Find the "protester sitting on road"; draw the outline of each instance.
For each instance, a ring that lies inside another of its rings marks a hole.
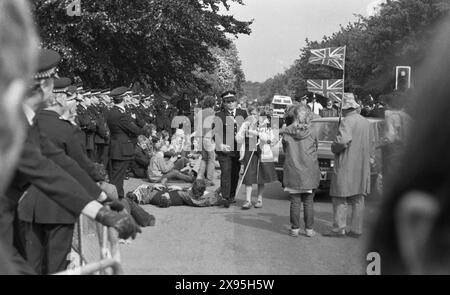
[[[152,152],[151,147],[148,146],[148,139],[143,135],[138,135],[138,142],[135,148],[135,156],[134,160],[131,164],[131,170],[136,178],[147,178],[147,169],[150,163],[150,160],[152,156]]]
[[[243,178],[243,183],[246,188],[246,201],[241,209],[249,210],[252,206],[251,198],[252,192],[252,185],[257,183],[258,187],[257,201],[254,205],[255,208],[262,208],[263,203],[262,199],[266,182],[267,184],[278,180],[273,160],[273,154],[271,149],[271,145],[275,140],[275,138],[267,117],[263,111],[260,115],[256,106],[249,106],[248,111],[250,115],[242,125],[239,131],[236,135],[236,139],[238,143],[242,143],[243,147],[241,157],[245,168]]]
[[[153,185],[145,184],[141,185],[133,191],[127,194],[128,198],[139,204],[150,204],[165,208],[172,206],[182,206],[180,205],[199,207],[204,207],[220,205],[221,198],[220,195],[215,192],[206,192],[206,182],[202,179],[198,179],[193,182],[192,187],[182,189],[176,186],[168,187],[161,185]]]
[[[163,146],[163,150],[166,151],[170,150],[170,135],[168,131],[164,130],[162,131],[161,132],[161,137],[163,141],[164,145]]]
[[[318,143],[316,136],[310,130],[310,122],[311,118],[310,111],[305,105],[297,105],[292,111],[293,119],[293,123],[279,131],[283,136],[283,145],[285,152],[285,156],[283,180],[283,185],[285,189],[290,195],[290,216],[291,226],[290,235],[294,237],[299,236],[300,228],[300,206],[303,201],[305,230],[306,236],[311,237],[315,235],[313,228],[314,222],[314,194],[319,185],[320,179],[320,173],[317,153]]]
[[[194,179],[194,175],[190,174],[185,174],[180,171],[186,165],[180,163],[184,159],[179,159],[177,155],[171,153],[169,159],[165,159],[165,156],[162,150],[163,145],[164,145],[163,141],[160,141],[155,144],[155,153],[151,159],[148,168],[148,177],[151,182],[160,182],[164,184],[169,180],[181,180],[187,182],[192,182]]]

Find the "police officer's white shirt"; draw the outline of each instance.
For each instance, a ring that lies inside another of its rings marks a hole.
[[[319,115],[321,110],[323,109],[323,107],[320,103],[314,102],[316,103],[310,102],[312,103],[308,103],[308,105],[315,114]]]

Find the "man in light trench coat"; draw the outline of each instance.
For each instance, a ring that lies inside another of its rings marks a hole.
[[[370,193],[370,122],[357,112],[359,106],[351,94],[345,94],[343,101],[343,118],[339,128],[338,134],[336,139],[332,145],[332,151],[335,155],[335,165],[331,183],[330,194],[332,198],[333,208],[333,217],[334,221],[332,229],[324,234],[324,236],[337,237],[343,237],[348,236],[356,238],[361,236],[362,232],[364,204],[364,196]],[[346,233],[347,207],[347,201],[352,205],[351,230]]]

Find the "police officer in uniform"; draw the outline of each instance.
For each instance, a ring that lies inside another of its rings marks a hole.
[[[134,145],[131,138],[137,138],[137,136],[143,134],[143,130],[137,126],[126,112],[124,100],[124,96],[127,90],[127,87],[119,87],[111,91],[110,96],[113,98],[114,104],[113,108],[108,112],[107,119],[107,123],[111,133],[110,150],[110,160],[111,166],[109,171],[110,181],[112,184],[116,185],[119,197],[120,198],[124,197],[123,181],[124,181],[127,169],[134,158]]]
[[[71,249],[74,225],[78,217],[63,209],[34,186],[31,186],[20,203],[18,212],[20,220],[24,221],[24,228],[26,240],[26,256],[28,262],[38,274],[50,274],[65,270],[68,264],[67,256]],[[63,150],[65,154],[75,160],[82,169],[96,182],[103,180],[99,174],[93,162],[87,157],[77,136],[75,126],[63,117],[70,104],[74,102],[74,95],[67,90],[72,82],[68,77],[55,80],[53,93],[47,103],[47,108],[37,113],[35,119],[41,130],[55,145]]]
[[[93,159],[94,147],[94,136],[96,129],[96,123],[94,118],[91,117],[92,110],[89,108],[91,104],[90,97],[91,93],[88,89],[82,93],[83,99],[79,104],[77,108],[77,117],[81,130],[85,133],[83,145],[85,146],[86,152],[91,159]]]
[[[118,231],[121,238],[135,237],[140,230],[129,214],[114,212],[102,206],[97,200],[103,200],[107,197],[82,169],[60,149],[50,142],[46,136],[41,133],[39,124],[35,120],[35,111],[53,90],[53,79],[56,75],[56,66],[60,59],[59,54],[52,50],[42,50],[39,57],[35,81],[30,91],[30,96],[24,101],[23,110],[29,127],[27,137],[24,143],[22,152],[13,178],[5,194],[0,197],[0,234],[9,252],[13,254],[12,260],[21,274],[32,274],[36,272],[24,261],[25,254],[23,241],[16,213],[19,200],[24,193],[32,184],[50,198],[72,214],[77,216],[81,213],[107,226],[113,227]]]
[[[100,90],[92,90],[91,106],[88,109],[90,108],[96,122],[96,129],[94,137],[95,149],[95,161],[104,165],[106,169],[108,162],[108,149],[110,137],[110,132],[108,126],[106,122],[106,115],[107,109],[104,104],[102,104],[99,97],[101,93]]]
[[[224,106],[223,110],[216,113],[214,138],[215,138],[217,159],[220,163],[221,177],[220,191],[224,200],[223,204],[225,208],[229,208],[230,204],[235,202],[235,198],[239,175],[241,165],[239,161],[239,152],[235,136],[236,136],[240,126],[247,116],[247,112],[241,109],[237,109],[236,95],[235,91],[230,90],[223,93],[221,96]],[[222,130],[217,130],[217,124],[222,125]]]

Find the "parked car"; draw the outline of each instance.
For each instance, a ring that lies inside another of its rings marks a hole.
[[[318,153],[320,173],[321,173],[319,190],[329,190],[333,171],[335,157],[331,150],[331,146],[338,133],[339,117],[330,117],[328,118],[318,118],[313,120],[311,124],[311,132],[313,132],[317,135],[318,141]],[[375,118],[366,118],[370,121],[371,155],[371,180],[372,192],[379,193],[381,189],[380,185],[382,166],[381,149],[378,148],[381,143],[384,125],[384,120]],[[279,180],[283,184],[283,169],[285,157],[282,145],[279,145],[280,148],[278,156],[278,162],[275,163],[275,166]]]

